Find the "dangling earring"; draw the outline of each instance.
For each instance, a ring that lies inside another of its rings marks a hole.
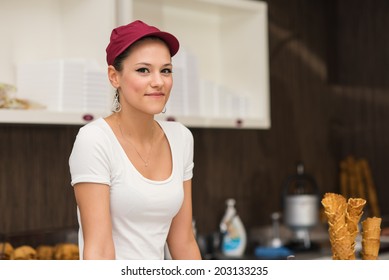
[[[112,111],[116,113],[120,112],[122,108],[120,102],[119,97],[119,93],[117,88],[116,91],[113,102],[113,106]]]
[[[161,113],[164,114],[166,113],[166,108],[165,106]]]

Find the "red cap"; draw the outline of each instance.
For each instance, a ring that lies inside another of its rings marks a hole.
[[[106,49],[107,57],[107,61],[108,65],[112,65],[116,57],[119,55],[131,45],[140,39],[147,36],[154,36],[159,38],[163,40],[167,45],[170,51],[171,56],[173,56],[178,52],[179,46],[179,42],[176,37],[169,33],[161,31],[157,28],[153,26],[148,25],[140,20],[137,20],[127,25],[120,26],[112,30],[110,38],[110,42]]]

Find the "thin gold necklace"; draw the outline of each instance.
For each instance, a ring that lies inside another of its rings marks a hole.
[[[119,127],[119,128],[122,138],[128,142],[134,149],[138,155],[140,159],[144,162],[144,166],[147,167],[149,166],[149,159],[151,152],[153,148],[154,138],[154,127],[153,125],[152,132],[152,140],[150,149],[148,153],[147,154],[146,160],[144,159],[138,151],[135,146],[130,140],[125,137],[122,131],[122,129],[119,121],[117,119],[117,123]]]

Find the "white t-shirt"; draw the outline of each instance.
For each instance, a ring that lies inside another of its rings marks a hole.
[[[77,135],[69,161],[72,186],[81,182],[90,182],[110,185],[110,208],[112,219],[112,231],[115,248],[116,258],[125,260],[136,259],[140,260],[164,258],[164,247],[172,219],[178,213],[183,201],[183,182],[192,178],[193,172],[193,137],[189,129],[177,122],[158,121],[168,140],[172,155],[172,173],[168,179],[161,181],[155,181],[145,178],[133,165],[127,156],[112,130],[105,120],[100,118],[82,127]],[[78,220],[80,225],[79,236],[80,257],[82,258],[83,246],[83,237],[79,209],[77,209]]]

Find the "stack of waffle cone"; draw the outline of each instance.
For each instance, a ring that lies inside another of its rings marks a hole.
[[[326,193],[321,201],[328,219],[329,229],[329,234],[332,252],[332,258],[338,260],[355,260],[355,239],[358,233],[358,224],[362,214],[362,210],[366,202],[364,199],[349,199],[348,201],[341,195],[333,193]]]
[[[332,252],[332,259],[346,259],[350,258],[354,254],[351,249],[351,244],[349,244],[348,232],[346,222],[346,212],[347,206],[346,199],[342,196],[337,194],[331,193],[326,193],[322,201],[322,205],[324,206],[325,214],[327,215],[329,227],[329,234]]]
[[[347,228],[350,235],[350,239],[353,240],[352,249],[354,252],[355,250],[355,241],[357,236],[359,232],[359,228],[358,225],[361,218],[363,214],[363,209],[367,201],[361,198],[350,198],[348,199],[346,217]]]
[[[380,246],[381,218],[374,217],[372,218],[368,218],[362,222],[362,260],[377,260]]]

